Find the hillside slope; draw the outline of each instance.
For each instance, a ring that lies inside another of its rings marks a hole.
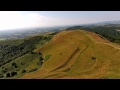
[[[50,55],[50,57],[44,63],[41,68],[33,72],[27,73],[21,77],[19,78],[26,79],[76,79],[85,79],[112,78],[120,78],[120,52],[119,45],[111,43],[104,38],[97,34],[90,32],[79,30],[73,30],[69,31],[63,31],[55,35],[51,42],[47,44],[45,44],[42,48],[38,49],[38,52],[42,52],[46,57],[46,55]]]
[[[41,67],[42,63],[43,62],[39,60],[42,59],[42,55],[41,57],[37,51],[36,53],[36,50],[44,45],[45,44],[50,42],[48,41],[50,41],[52,37],[55,33],[46,33],[44,34],[39,34],[29,37],[22,39],[13,39],[0,41],[0,78],[2,79],[11,78],[15,78],[19,77],[24,74],[30,72],[32,72],[36,70]],[[46,60],[48,57],[47,55],[47,57]]]

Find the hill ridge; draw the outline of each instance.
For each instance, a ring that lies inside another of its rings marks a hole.
[[[30,78],[53,79],[61,79],[61,78],[65,79],[84,78],[84,79],[89,78],[120,78],[120,73],[119,69],[120,61],[119,62],[120,56],[119,58],[120,50],[116,47],[119,47],[119,45],[115,45],[115,44],[110,42],[101,36],[97,34],[91,32],[80,30],[73,30],[69,31],[63,31],[55,35],[51,41],[51,42],[37,50],[42,52],[46,55],[50,54],[51,56],[48,60],[44,62],[43,66],[38,70],[30,73],[28,73],[22,76],[21,78]],[[118,74],[113,74],[116,73]]]

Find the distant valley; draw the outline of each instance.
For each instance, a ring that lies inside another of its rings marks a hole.
[[[30,28],[26,29],[22,29],[10,30],[0,31],[0,40],[11,39],[15,39],[24,38],[29,36],[33,36],[37,34],[40,34],[50,32],[60,31],[65,29],[69,26],[60,26],[56,27],[50,27],[36,28],[31,28],[33,29]]]

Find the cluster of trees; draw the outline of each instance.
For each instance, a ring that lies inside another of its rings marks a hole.
[[[19,70],[18,69],[18,65],[14,62],[12,63],[11,64],[11,65],[7,67],[3,66],[2,67],[2,73],[0,74],[0,78],[4,78],[3,77],[5,78],[12,77],[16,75],[17,75]],[[22,71],[21,69],[21,74],[24,73],[28,72],[24,69]]]
[[[24,73],[28,72],[23,68],[22,69],[24,70],[20,70],[21,68],[20,68],[21,66],[20,65],[23,65],[27,63],[20,62],[22,63],[19,65],[18,63],[18,66],[16,62],[11,63],[7,65],[4,65],[16,59],[17,58],[22,56],[28,53],[29,53],[34,56],[37,56],[39,59],[38,65],[41,66],[43,63],[43,61],[45,57],[41,56],[43,55],[37,55],[39,54],[32,51],[37,47],[34,46],[38,43],[42,45],[46,42],[50,40],[53,36],[54,35],[58,33],[52,33],[54,34],[45,35],[30,37],[22,39],[10,40],[0,41],[0,66],[1,70],[0,74],[0,78],[5,77],[5,78],[12,77],[18,74],[19,72],[20,71],[21,71],[21,74]],[[37,68],[35,68],[30,71],[31,72],[37,70]]]
[[[7,68],[3,66],[2,69],[2,73],[0,77],[2,78],[3,77],[12,77],[16,75],[17,75],[17,71],[14,70],[18,67],[16,63],[12,63],[11,66],[11,68]],[[3,75],[6,74],[6,76]],[[12,69],[12,70],[11,71],[11,69]]]
[[[51,38],[51,36],[36,36],[34,37],[29,38],[27,39],[23,39],[25,40],[21,43],[17,45],[15,44],[14,43],[16,42],[13,42],[13,45],[5,44],[2,45],[1,43],[0,47],[0,66],[1,66],[19,57],[30,52],[34,50],[35,46],[34,48],[34,44],[35,44],[41,40],[49,41]],[[7,41],[6,42],[7,44]]]
[[[12,72],[10,73],[6,73],[6,77],[12,77],[18,74],[16,73],[18,72]]]
[[[106,26],[76,26],[67,28],[67,30],[71,30],[80,29],[94,32],[101,35],[110,41],[116,43],[120,44],[120,32],[116,30],[120,30],[120,26],[117,25],[117,26],[112,25],[111,27],[110,25],[108,26],[104,25]]]

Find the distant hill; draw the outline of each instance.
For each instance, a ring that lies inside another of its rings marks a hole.
[[[4,39],[18,39],[25,38],[29,36],[32,36],[36,34],[43,34],[49,32],[57,32],[61,30],[66,29],[67,26],[63,26],[59,27],[48,27],[38,28],[34,28],[20,29],[8,30],[4,30],[0,31],[0,40],[1,38]]]
[[[89,26],[93,25],[97,26],[110,25],[119,25],[120,27],[120,20],[115,20],[111,21],[106,21],[93,23],[81,25],[84,26]]]

